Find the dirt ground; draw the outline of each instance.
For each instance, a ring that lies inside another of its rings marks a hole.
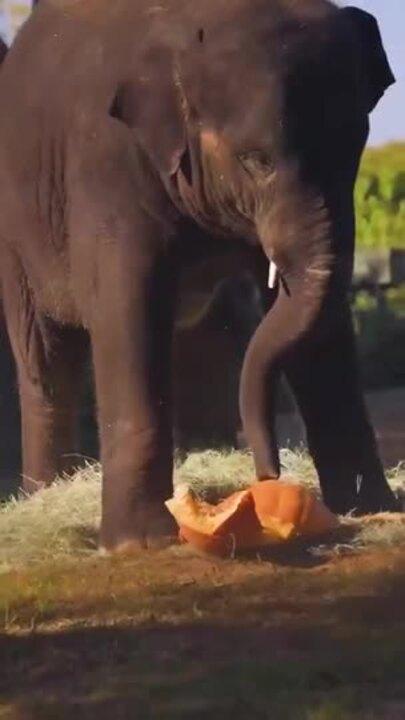
[[[289,550],[240,561],[222,561],[196,556],[185,548],[175,548],[159,553],[147,553],[127,559],[96,558],[54,565],[40,565],[0,576],[0,606],[2,630],[0,637],[0,720],[127,720],[138,719],[187,720],[211,718],[295,720],[403,720],[405,716],[405,549],[346,556],[327,561],[309,554],[304,547]]]

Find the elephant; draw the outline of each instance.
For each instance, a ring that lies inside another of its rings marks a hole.
[[[237,388],[241,364],[248,341],[262,318],[263,310],[256,283],[248,273],[243,272],[225,277],[223,272],[211,272],[209,283],[201,284],[204,277],[200,262],[197,277],[192,275],[180,280],[179,294],[183,301],[177,310],[174,340],[173,381],[174,403],[174,433],[176,449],[183,455],[192,449],[204,449],[210,447],[237,447],[239,442],[240,420],[237,405]],[[1,427],[7,427],[7,432],[0,435],[0,498],[15,490],[15,478],[19,475],[21,461],[19,449],[20,421],[14,363],[3,318],[0,327],[0,409]],[[94,402],[91,372],[91,363],[86,363],[78,441],[73,458],[78,467],[85,461],[98,458],[99,453],[94,416]],[[0,62],[8,51],[6,45],[0,39]],[[194,381],[195,373],[199,375],[199,384],[196,389]],[[287,397],[285,392],[281,399],[285,404]],[[208,350],[210,363],[206,364]],[[215,346],[215,355],[210,351]],[[191,287],[180,287],[186,283]]]
[[[235,449],[244,444],[237,402],[237,390],[243,356],[249,340],[263,316],[263,308],[257,283],[249,273],[243,273],[226,278],[220,275],[220,280],[201,287],[201,273],[198,286],[188,292],[180,285],[179,296],[183,298],[176,310],[173,346],[172,378],[173,388],[173,419],[175,450],[178,457],[185,457],[189,451],[212,449]],[[0,435],[0,500],[17,491],[17,479],[20,473],[21,460],[19,447],[20,423],[15,366],[4,323],[0,323],[0,426],[8,430]],[[94,387],[90,357],[85,361],[84,384],[80,410],[78,443],[72,456],[74,467],[78,469],[86,462],[99,459],[99,452],[94,403]],[[283,385],[277,409],[282,415],[285,427],[282,435],[284,444],[297,440],[290,414],[294,409],[288,389]],[[197,387],[195,383],[196,375],[200,379]]]
[[[7,433],[1,431],[0,436],[0,481],[5,494],[12,490],[12,481],[16,468],[19,468],[19,438],[20,430],[18,401],[13,359],[8,337],[4,315],[0,306],[0,425],[2,429],[7,427]],[[7,53],[7,45],[0,39],[0,63],[2,63]]]
[[[264,315],[263,299],[254,276],[248,272],[233,270],[228,277],[224,276],[224,268],[210,267],[210,260],[205,260],[205,273],[200,262],[194,274],[189,272],[179,282],[179,304],[176,315],[174,339],[173,372],[173,406],[175,447],[181,457],[191,450],[203,450],[209,448],[237,448],[244,444],[237,400],[239,378],[245,352],[249,341]],[[286,381],[283,377],[279,385],[276,407],[283,443],[287,445],[305,439],[298,429],[295,403]],[[194,381],[198,376],[198,386]]]
[[[0,426],[1,430],[0,437],[0,501],[15,489],[15,481],[16,475],[20,470],[20,426],[19,409],[17,385],[15,381],[15,372],[14,363],[4,319],[0,307]]]
[[[87,342],[91,346],[103,473],[100,550],[118,553],[165,544],[175,531],[163,501],[171,495],[173,453],[171,360],[179,277],[192,275],[207,257],[227,276],[243,268],[256,276],[267,309],[245,352],[240,380],[240,411],[246,440],[253,453],[257,478],[279,478],[281,471],[274,421],[275,398],[281,372],[285,372],[305,423],[309,447],[317,469],[324,500],[334,512],[398,510],[397,500],[386,481],[361,389],[348,293],[351,281],[355,234],[353,188],[369,129],[369,115],[394,80],[375,17],[356,8],[340,8],[328,0],[205,0],[204,4],[188,0],[127,0],[87,2],[41,0],[18,34],[0,73],[0,91],[10,109],[0,117],[0,212],[1,292],[8,332],[17,368],[21,412],[24,489],[28,492],[50,482],[58,472],[69,470],[69,457],[77,439],[78,387]]]
[[[7,53],[7,47],[3,40],[0,37],[0,63],[2,63]]]
[[[191,450],[210,448],[236,448],[238,444],[238,433],[241,429],[237,400],[238,383],[244,354],[250,339],[263,316],[261,296],[255,279],[248,273],[243,273],[223,279],[210,290],[197,292],[183,292],[180,282],[179,297],[183,299],[176,315],[173,360],[174,432],[176,448],[183,454]],[[198,385],[194,382],[198,376]]]

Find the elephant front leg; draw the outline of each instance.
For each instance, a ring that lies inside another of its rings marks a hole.
[[[103,261],[98,296],[94,310],[91,331],[103,474],[100,544],[103,550],[124,552],[129,550],[160,545],[175,534],[171,518],[163,503],[172,493],[172,445],[170,375],[171,338],[173,321],[173,290],[170,271],[163,261],[145,257],[121,258],[112,250]]]
[[[397,510],[397,502],[387,483],[379,456],[376,440],[368,416],[360,384],[353,326],[349,305],[343,308],[338,322],[331,323],[332,330],[316,333],[295,349],[293,358],[289,360],[285,369],[299,406],[306,426],[308,445],[317,469],[324,498],[330,509],[338,513],[346,513],[353,510],[360,514]]]

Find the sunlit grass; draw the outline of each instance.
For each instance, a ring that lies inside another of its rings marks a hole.
[[[97,534],[100,518],[100,466],[89,465],[70,479],[57,480],[54,485],[30,498],[14,498],[0,507],[0,570],[4,571],[31,563],[75,559],[93,554],[97,546]],[[201,453],[191,453],[183,463],[178,463],[175,472],[175,483],[187,483],[200,495],[209,500],[215,501],[238,489],[248,486],[254,478],[253,462],[250,453],[208,451]],[[405,516],[384,515],[360,520],[345,519],[344,523],[355,527],[357,533],[351,543],[352,548],[392,546],[405,543]],[[316,489],[318,485],[316,476],[311,460],[306,452],[284,450],[281,454],[284,472],[296,480]],[[405,496],[405,467],[400,466],[389,474],[391,485],[399,493]],[[338,542],[335,550],[339,550]]]

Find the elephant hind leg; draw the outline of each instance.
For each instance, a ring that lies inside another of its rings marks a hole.
[[[77,424],[81,385],[81,373],[85,347],[85,337],[82,331],[57,325],[37,313],[31,294],[22,276],[5,295],[5,308],[8,331],[17,367],[21,415],[23,470],[23,488],[28,494],[47,485],[58,475],[72,472],[77,462]]]
[[[65,328],[52,331],[51,348],[54,355],[42,365],[41,348],[37,348],[39,373],[35,381],[28,375],[24,366],[18,369],[21,410],[23,471],[23,488],[30,493],[43,485],[48,485],[57,475],[72,474],[79,464],[78,445],[78,417],[82,386],[82,371],[84,339],[80,331]]]

